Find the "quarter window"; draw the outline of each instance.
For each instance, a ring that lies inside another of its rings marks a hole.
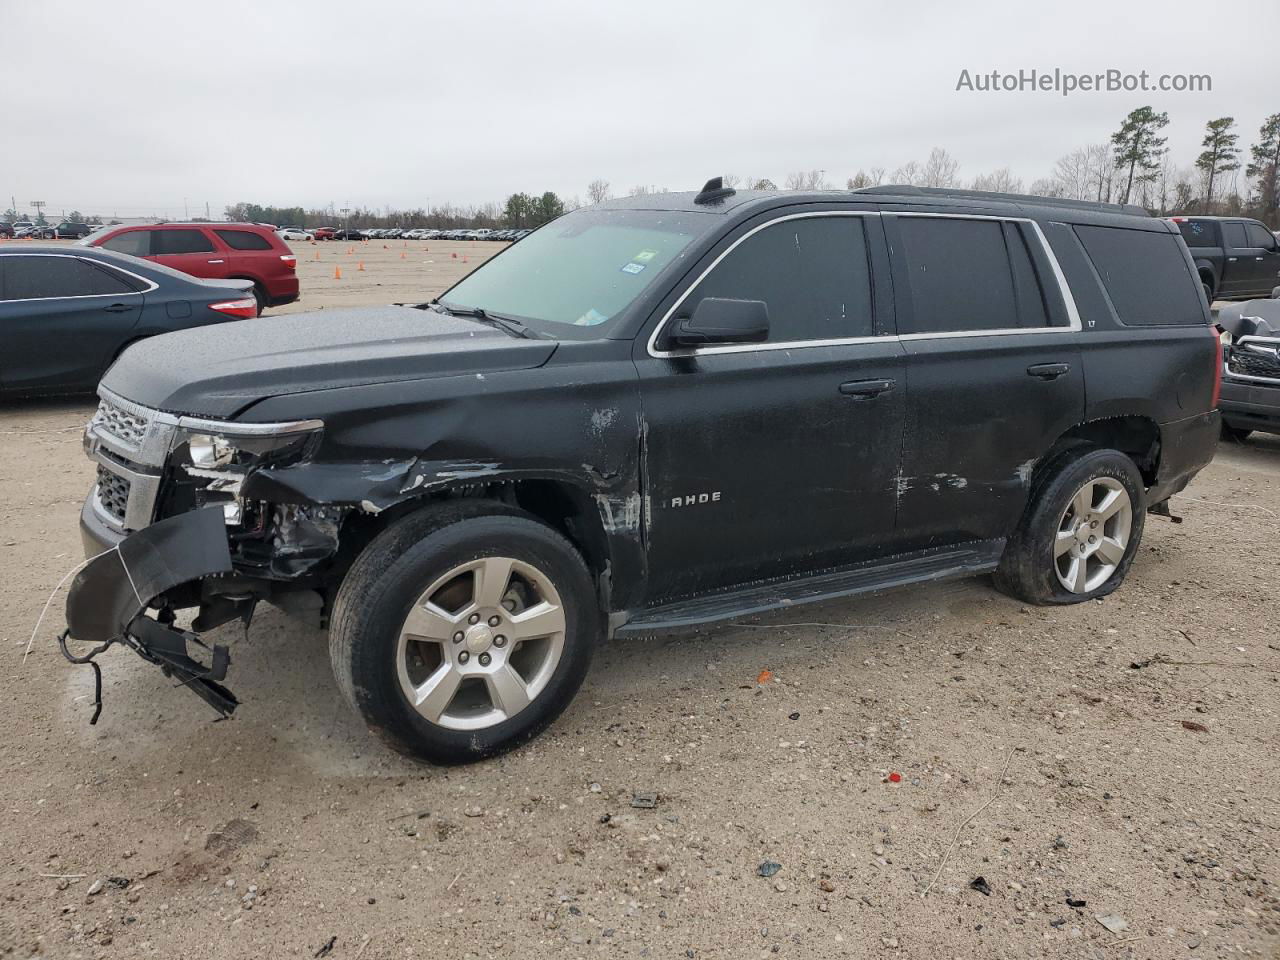
[[[257,251],[272,249],[271,244],[263,235],[244,230],[216,230],[217,235],[231,248],[236,250]]]
[[[1182,220],[1178,222],[1179,231],[1188,247],[1211,247],[1216,246],[1218,242],[1211,222]]]
[[[1187,261],[1186,248],[1171,233],[1108,227],[1077,225],[1075,231],[1099,276],[1120,321],[1133,326],[1205,324],[1198,278],[1194,277]]]
[[[49,299],[74,297],[119,295],[136,292],[124,279],[109,271],[72,256],[18,256],[0,258],[0,265],[3,269],[3,300]]]
[[[770,343],[874,336],[871,283],[863,218],[858,216],[830,216],[789,220],[771,224],[738,244],[719,262],[686,300],[683,308],[692,311],[703,297],[764,301],[768,305]]]
[[[152,255],[165,255],[203,253],[210,253],[214,251],[211,241],[202,231],[195,229],[170,229],[152,231]]]
[[[1022,230],[1017,223],[989,220],[926,216],[896,218],[902,244],[897,258],[905,272],[911,303],[910,316],[898,319],[901,333],[955,333],[1043,327],[1049,324],[1042,286]]]

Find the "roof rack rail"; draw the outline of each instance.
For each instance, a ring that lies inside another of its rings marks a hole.
[[[962,189],[923,187],[911,185],[883,185],[861,188],[851,191],[856,193],[938,197],[982,201],[997,201],[1061,207],[1146,217],[1152,216],[1147,209],[1138,205],[1067,199],[1026,194],[992,192]]]

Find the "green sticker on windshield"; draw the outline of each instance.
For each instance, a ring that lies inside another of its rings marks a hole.
[[[650,249],[645,249],[636,254],[633,258],[633,260],[644,263],[646,263],[652,260],[658,255],[658,251]]]

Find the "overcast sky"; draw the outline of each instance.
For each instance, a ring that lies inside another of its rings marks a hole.
[[[124,0],[0,0],[0,37],[6,38],[0,101],[0,208],[45,199],[51,212],[183,216],[242,200],[265,204],[413,206],[497,200],[517,190],[585,196],[588,181],[604,177],[620,195],[639,183],[688,190],[718,172],[783,180],[789,171],[820,168],[838,186],[861,167],[896,167],[942,145],[959,161],[963,178],[1007,165],[1030,184],[1073,147],[1104,141],[1130,109],[1147,103],[1170,114],[1169,143],[1178,164],[1193,162],[1207,119],[1234,115],[1246,149],[1265,116],[1280,111],[1276,79],[1280,2],[1243,0],[1217,7],[1199,0],[1075,0],[1054,4],[920,0],[908,5],[837,0],[651,0],[623,3],[600,0],[386,0],[179,3]],[[960,70],[1015,72],[1020,69],[1211,74],[1212,93],[957,93]]]

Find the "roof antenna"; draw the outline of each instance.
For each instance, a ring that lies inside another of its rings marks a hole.
[[[706,182],[699,193],[695,197],[693,203],[698,204],[718,204],[728,197],[733,195],[737,192],[732,188],[723,186],[723,177],[714,177]]]

